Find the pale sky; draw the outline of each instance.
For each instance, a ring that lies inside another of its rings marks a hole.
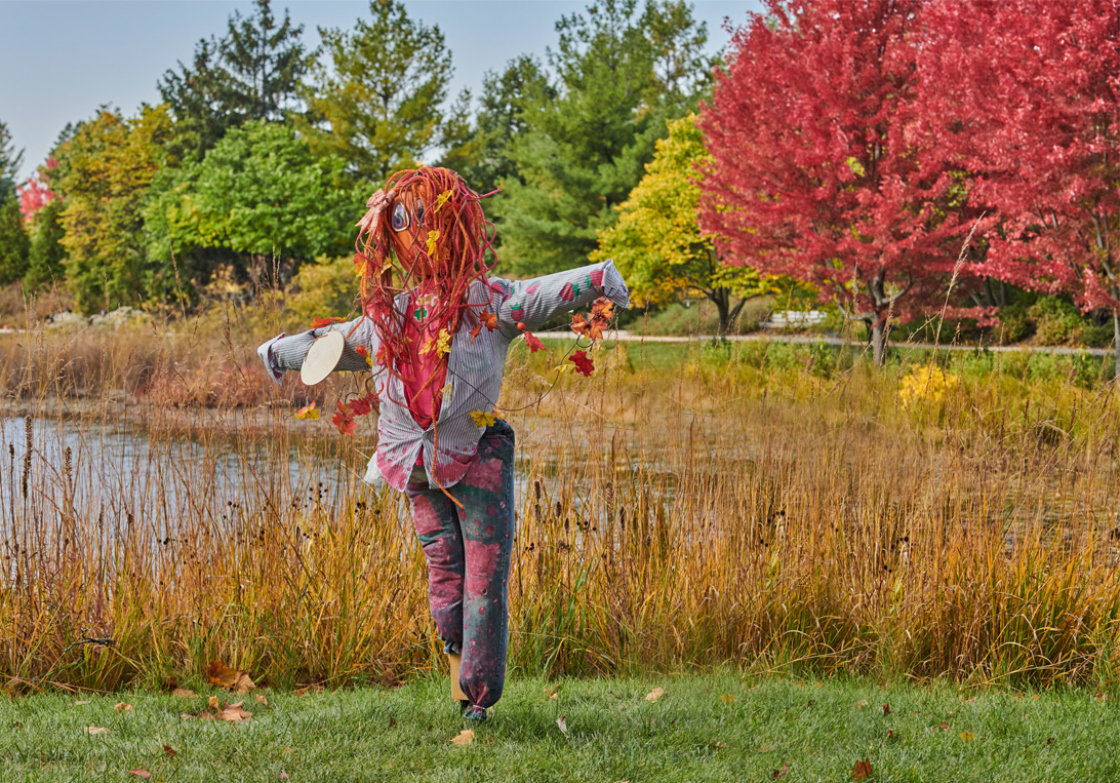
[[[225,33],[227,19],[236,9],[246,16],[252,13],[252,3],[229,0],[0,0],[0,117],[8,126],[17,149],[25,149],[22,178],[26,178],[43,160],[65,123],[91,117],[99,105],[107,103],[131,115],[142,102],[158,103],[157,80],[180,60],[189,64],[198,39]],[[502,69],[507,61],[525,52],[544,59],[546,47],[556,45],[554,23],[563,15],[582,11],[586,2],[531,0],[412,0],[407,3],[411,17],[430,25],[439,25],[452,52],[455,69],[451,95],[468,86],[477,97],[485,72]],[[273,13],[282,18],[282,8],[289,7],[294,24],[302,24],[309,50],[319,42],[317,26],[350,28],[357,17],[369,14],[366,0],[273,0]],[[723,49],[730,37],[722,28],[725,17],[737,26],[747,21],[747,12],[760,10],[760,0],[694,0],[694,16],[708,25],[710,51]]]

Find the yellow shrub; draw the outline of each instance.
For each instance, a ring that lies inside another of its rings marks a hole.
[[[926,365],[912,370],[903,378],[900,385],[899,394],[903,407],[907,410],[913,410],[922,407],[938,407],[947,399],[948,393],[959,386],[959,377],[946,373],[935,365]]]

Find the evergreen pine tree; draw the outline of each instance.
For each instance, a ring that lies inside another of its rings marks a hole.
[[[556,26],[560,42],[548,55],[558,82],[559,97],[554,100],[540,94],[520,115],[527,126],[510,148],[520,176],[502,180],[506,192],[497,205],[502,221],[502,264],[523,275],[549,272],[584,264],[595,247],[597,233],[617,221],[617,207],[642,178],[645,163],[652,159],[655,141],[666,133],[666,120],[681,115],[691,108],[711,77],[701,50],[707,39],[706,26],[693,20],[690,6],[682,0],[648,0],[641,8],[637,0],[595,0],[582,15],[563,16]]]
[[[14,193],[19,169],[23,159],[23,151],[21,150],[17,153],[11,140],[11,134],[6,124],[0,120],[0,200],[6,199],[10,195]]]
[[[456,147],[460,143],[469,93],[461,96],[457,105],[447,112],[443,107],[453,70],[451,56],[441,30],[410,18],[402,0],[370,0],[371,20],[359,19],[351,32],[319,28],[323,41],[323,56],[312,67],[314,86],[305,92],[312,123],[300,123],[316,152],[337,154],[347,162],[350,174],[379,184],[396,170],[414,165],[425,153],[439,147]]]
[[[57,198],[46,204],[36,215],[35,222],[36,226],[31,239],[27,271],[23,278],[25,291],[31,292],[64,280],[64,271],[65,249],[61,243],[64,232],[59,216],[62,210],[62,202]]]
[[[17,197],[10,193],[0,204],[0,285],[8,285],[21,279],[27,269],[29,240],[23,226]]]

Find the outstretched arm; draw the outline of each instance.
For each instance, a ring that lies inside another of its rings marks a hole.
[[[289,336],[282,334],[262,344],[257,350],[270,376],[277,384],[281,383],[284,372],[288,370],[300,370],[304,360],[315,339],[324,335],[329,331],[340,331],[345,339],[345,348],[335,371],[369,371],[370,363],[356,351],[362,345],[371,361],[376,357],[379,341],[371,319],[360,317],[348,322],[338,323]]]
[[[491,279],[491,288],[497,293],[501,288],[503,300],[497,310],[499,326],[507,336],[515,336],[518,332],[517,323],[523,323],[527,329],[533,330],[559,313],[573,310],[605,295],[619,307],[629,308],[628,288],[611,261],[603,262],[525,281],[508,281],[498,278]]]

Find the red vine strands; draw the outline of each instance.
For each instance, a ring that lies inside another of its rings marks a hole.
[[[423,280],[432,288],[439,304],[436,316],[436,333],[455,334],[463,317],[473,322],[477,315],[469,308],[490,302],[468,302],[470,284],[479,280],[489,292],[486,250],[492,250],[494,227],[483,214],[478,193],[470,189],[460,174],[440,166],[398,171],[367,202],[368,211],[359,224],[355,258],[365,314],[373,320],[382,342],[376,362],[398,378],[411,361],[402,341],[405,315],[394,308],[394,298]],[[438,357],[437,371],[424,380],[423,389],[445,370],[449,354],[444,353]]]

